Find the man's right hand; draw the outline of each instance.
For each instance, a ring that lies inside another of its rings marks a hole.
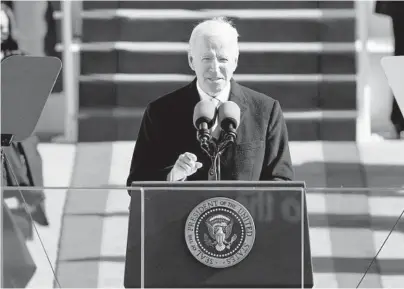
[[[198,169],[202,167],[202,163],[198,162],[197,161],[197,156],[191,153],[187,152],[185,153],[180,155],[173,167],[170,173],[168,174],[167,179],[169,181],[175,181],[184,180],[189,176],[195,173]]]

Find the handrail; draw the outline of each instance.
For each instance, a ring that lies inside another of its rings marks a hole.
[[[356,40],[357,48],[356,52],[357,76],[357,92],[356,96],[357,102],[357,112],[358,110],[356,126],[356,141],[361,142],[370,140],[371,136],[371,103],[370,86],[368,82],[370,70],[370,61],[368,47],[367,47],[369,37],[368,33],[369,21],[369,4],[373,4],[371,1],[367,1],[355,0],[356,24]]]
[[[76,82],[78,78],[75,72],[75,65],[72,47],[73,32],[72,29],[72,1],[66,0],[61,1],[61,5],[63,16],[62,22],[63,52],[62,51],[63,59],[63,88],[65,99],[66,108],[65,117],[65,127],[64,134],[66,142],[77,142],[78,134],[77,116],[78,114],[78,101],[77,86]]]

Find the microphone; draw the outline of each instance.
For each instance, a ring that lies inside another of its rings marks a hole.
[[[213,125],[216,117],[216,105],[212,101],[206,100],[202,100],[197,103],[194,109],[193,119],[193,123],[197,131],[197,138],[203,148],[209,148],[208,140],[209,142],[212,137],[210,133],[210,129]]]
[[[239,125],[240,121],[240,109],[238,105],[234,102],[232,101],[227,101],[222,104],[219,108],[218,113],[218,117],[221,128],[225,131],[226,135],[226,138],[227,142],[232,142],[234,143],[237,137],[237,133],[236,131]]]

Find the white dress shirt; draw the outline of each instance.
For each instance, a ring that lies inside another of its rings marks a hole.
[[[204,92],[200,86],[198,80],[197,83],[197,89],[201,100],[205,100],[207,99],[212,101],[216,103],[216,107],[219,107],[221,103],[223,103],[229,100],[230,92],[230,82],[217,96],[213,97]],[[218,125],[218,122],[216,118],[215,122],[210,131],[211,131],[212,136],[216,138],[217,139],[219,138],[221,129]]]

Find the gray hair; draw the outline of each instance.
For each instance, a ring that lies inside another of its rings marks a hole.
[[[227,37],[235,41],[237,44],[235,48],[236,55],[238,58],[239,53],[238,40],[239,34],[237,30],[233,25],[232,22],[225,17],[214,17],[214,18],[206,20],[202,22],[195,26],[191,34],[189,41],[189,54],[192,50],[197,38],[202,35],[218,36],[222,36]]]

